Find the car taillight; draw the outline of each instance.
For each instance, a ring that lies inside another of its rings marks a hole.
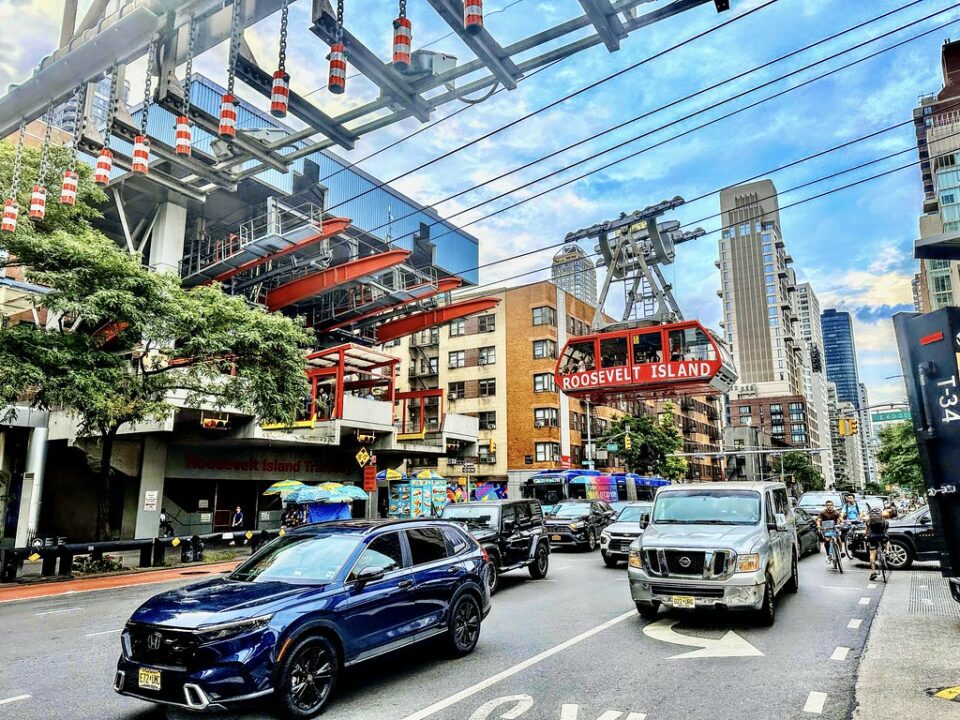
[[[481,546],[482,557],[485,563],[490,561],[489,560],[489,555],[487,551],[484,547]]]

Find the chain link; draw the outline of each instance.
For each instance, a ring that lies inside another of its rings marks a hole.
[[[230,40],[228,66],[228,71],[227,94],[233,95],[235,82],[235,77],[236,59],[239,51],[240,39],[240,13],[242,0],[233,0],[231,19]]]
[[[82,139],[86,124],[86,120],[85,109],[87,84],[81,84],[76,89],[74,95],[77,111],[77,119],[74,130],[74,135],[72,140],[71,157],[69,169],[75,172],[77,164],[79,146]]]
[[[184,80],[182,86],[184,98],[184,114],[189,116],[189,112],[191,103],[192,70],[193,59],[195,53],[196,33],[196,25],[194,15],[191,13],[188,29],[187,39],[188,45]]]
[[[288,26],[288,19],[289,13],[288,0],[283,0],[281,9],[280,28],[279,58],[278,65],[278,70],[285,72]]]
[[[11,185],[10,197],[17,203],[17,195],[19,190],[20,174],[21,170],[23,153],[26,121],[25,117],[22,117],[19,126],[19,135],[14,162]]]
[[[52,123],[47,122],[46,125],[41,152],[41,157],[38,175],[38,185],[45,186],[46,182],[46,176],[49,168]]]
[[[147,64],[144,91],[144,99],[140,121],[140,135],[145,137],[147,133],[149,107],[152,97],[152,85],[155,56],[158,44],[158,38],[154,37],[149,44],[147,54]]]
[[[119,63],[114,63],[111,72],[111,79],[108,103],[108,113],[107,115],[104,142],[104,148],[109,150],[111,142],[112,129],[117,101],[117,94],[119,70]]]
[[[344,26],[344,0],[338,0],[337,5],[337,19],[336,40],[339,44],[342,40]]]
[[[406,18],[407,10],[407,0],[399,0],[399,18]]]

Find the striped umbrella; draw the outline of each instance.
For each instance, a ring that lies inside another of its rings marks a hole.
[[[305,487],[304,483],[294,480],[287,479],[273,484],[264,491],[262,495],[277,495],[283,493],[291,492],[300,488]]]
[[[376,476],[377,480],[401,480],[405,478],[405,475],[394,469],[386,469],[378,472]]]

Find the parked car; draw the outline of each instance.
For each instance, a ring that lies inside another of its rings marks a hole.
[[[443,519],[465,523],[467,529],[486,551],[490,559],[487,576],[491,594],[496,590],[501,573],[526,567],[533,578],[542,579],[547,575],[549,564],[549,547],[540,502],[534,499],[522,499],[460,503],[453,503],[446,506],[441,514]]]
[[[841,493],[832,491],[809,491],[802,494],[796,505],[796,507],[805,511],[811,516],[815,518],[818,514],[824,510],[828,500],[834,502],[834,507],[838,509],[842,503],[843,499]]]
[[[650,523],[629,551],[628,574],[632,596],[639,613],[646,619],[654,619],[661,605],[676,608],[716,607],[755,610],[759,622],[771,626],[775,619],[775,598],[780,591],[797,592],[799,585],[798,566],[799,552],[793,514],[789,507],[785,485],[777,482],[750,483],[729,482],[725,483],[702,483],[661,488],[655,499]]]
[[[482,621],[490,610],[486,552],[459,524],[435,520],[390,521],[348,520],[302,526],[269,543],[229,575],[154,596],[135,611],[121,634],[121,651],[114,682],[116,692],[152,702],[196,710],[221,709],[273,693],[275,706],[288,718],[310,718],[321,712],[328,703],[344,667],[429,638],[441,638],[453,655],[470,654],[478,642]]]
[[[557,504],[545,520],[549,541],[552,546],[571,546],[590,551],[596,550],[601,531],[614,520],[614,512],[607,502],[600,500],[582,500],[564,500]]]
[[[819,553],[820,543],[819,533],[816,524],[816,517],[810,514],[805,510],[799,507],[794,509],[795,522],[797,533],[798,545],[801,557],[806,555]]]
[[[937,534],[932,522],[929,507],[925,507],[900,518],[889,521],[888,535],[891,547],[886,553],[887,561],[894,570],[907,569],[916,561],[939,561],[939,553],[937,549]],[[869,562],[869,550],[866,539],[866,530],[862,528],[853,532],[848,540],[849,550],[854,557],[864,562]]]
[[[653,502],[630,502],[623,505],[620,509],[613,523],[602,530],[600,540],[601,554],[607,567],[616,567],[620,561],[627,561],[630,546],[642,533],[652,507]]]

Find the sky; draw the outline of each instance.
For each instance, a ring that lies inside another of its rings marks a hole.
[[[920,178],[916,163],[915,139],[910,121],[918,96],[941,89],[940,44],[960,31],[960,9],[950,0],[774,0],[732,0],[730,12],[718,14],[710,3],[630,34],[612,54],[602,44],[566,59],[373,158],[363,158],[421,127],[413,118],[364,136],[346,158],[382,180],[392,179],[434,157],[469,143],[467,149],[394,181],[394,186],[480,238],[480,263],[503,261],[480,270],[480,284],[531,282],[545,277],[555,246],[511,261],[513,254],[559,244],[566,233],[679,195],[692,201],[663,217],[706,230],[704,238],[679,246],[675,263],[665,269],[685,316],[716,327],[721,318],[718,269],[719,189],[757,176],[771,178],[780,192],[782,234],[800,281],[810,281],[823,307],[845,309],[853,315],[860,373],[874,404],[905,398],[891,320],[893,313],[913,310],[910,280],[919,267],[911,255],[923,199]],[[310,2],[292,3],[287,67],[293,88],[332,115],[376,98],[378,90],[361,76],[349,78],[344,96],[326,92],[326,47],[308,31]],[[0,88],[24,80],[57,43],[62,2],[55,0],[0,0],[0,27],[15,14],[17,33],[0,34]],[[578,0],[486,0],[486,27],[504,46],[583,13]],[[387,0],[345,0],[345,25],[387,61],[396,6]],[[473,55],[421,0],[407,0],[415,49],[425,45],[469,62]],[[757,11],[480,142],[470,141],[591,83],[757,7]],[[247,29],[246,39],[262,67],[272,69],[278,50],[278,15]],[[641,114],[639,121],[445,203],[442,199]],[[224,85],[227,47],[223,43],[195,60],[194,69]],[[480,217],[634,152],[629,159],[485,220]],[[776,173],[778,167],[902,122],[903,126]],[[127,70],[132,88],[142,87],[143,62]],[[699,130],[695,127],[770,96],[767,100]],[[631,143],[566,170],[567,166],[630,139]],[[771,61],[839,33],[843,34],[780,62]],[[238,83],[240,97],[263,106],[259,95]],[[819,198],[808,198],[889,171],[893,172]],[[472,211],[469,207],[517,187],[517,191]],[[463,106],[458,101],[438,108],[435,119]],[[819,79],[815,77],[862,57],[862,62]],[[667,4],[662,0],[639,6],[644,13]],[[873,38],[875,42],[828,59]],[[735,77],[708,93],[699,91]],[[944,9],[938,16],[902,27]],[[558,175],[533,183],[554,170]]]

